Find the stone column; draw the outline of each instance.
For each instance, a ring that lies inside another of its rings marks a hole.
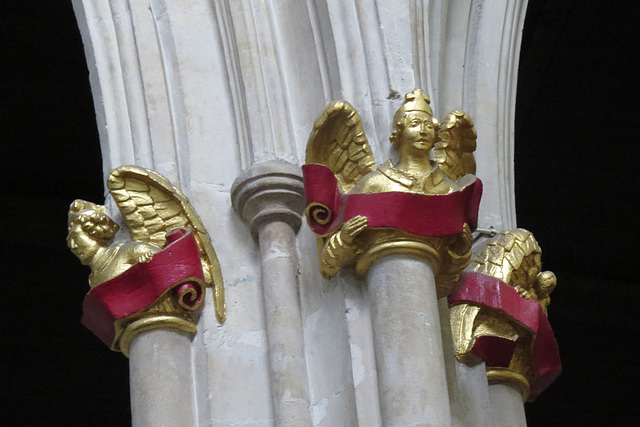
[[[131,342],[129,347],[132,426],[197,426],[194,410],[196,401],[191,370],[191,334],[178,330],[156,329],[138,334]]]
[[[383,424],[387,426],[450,426],[451,422],[436,290],[433,268],[429,262],[413,256],[394,254],[375,262],[368,270],[367,280],[371,302],[372,319]]]
[[[261,256],[262,284],[264,297],[273,405],[276,426],[310,426],[308,379],[304,349],[304,340],[297,277],[298,261],[296,249],[296,234],[301,224],[301,216],[304,206],[304,190],[299,168],[285,161],[275,160],[253,165],[236,179],[231,191],[232,202],[235,209],[250,228],[252,234],[257,237]]]
[[[449,295],[461,270],[466,265],[470,252],[470,232],[465,225],[463,233],[439,237],[420,236],[392,228],[367,228],[359,235],[355,272],[359,277],[366,277],[370,302],[382,422],[386,426],[452,426],[452,419],[443,347],[438,299]]]
[[[525,415],[523,397],[521,390],[513,385],[502,383],[489,384],[489,397],[491,408],[490,415],[491,425],[495,427],[526,427],[527,424]]]
[[[132,426],[197,426],[199,399],[196,393],[192,363],[192,339],[197,330],[197,320],[202,302],[193,310],[179,307],[170,292],[140,314],[140,318],[126,325],[118,341],[119,348],[129,359]],[[207,372],[198,372],[198,376],[206,376]]]

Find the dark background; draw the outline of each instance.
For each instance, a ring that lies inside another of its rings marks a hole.
[[[516,120],[516,194],[518,225],[534,232],[542,248],[545,268],[555,271],[560,280],[548,312],[563,358],[564,374],[534,403],[526,404],[529,426],[600,426],[637,425],[640,421],[636,338],[640,331],[637,315],[640,291],[635,275],[637,230],[633,215],[638,198],[637,153],[640,71],[638,61],[640,11],[636,0],[610,1],[530,0],[522,44]],[[104,198],[99,143],[83,48],[70,1],[34,0],[3,2],[0,7],[1,87],[0,119],[2,212],[4,293],[1,304],[0,426],[72,425],[77,426],[129,426],[128,359],[110,351],[78,323],[88,273],[65,247],[66,211],[75,197],[100,202]]]

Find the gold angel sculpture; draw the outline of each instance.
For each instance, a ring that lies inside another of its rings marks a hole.
[[[107,215],[106,207],[82,200],[75,200],[69,208],[67,245],[84,265],[91,267],[89,282],[92,292],[97,292],[101,285],[123,275],[139,264],[148,263],[168,246],[168,237],[177,230],[185,230],[194,236],[201,267],[204,283],[213,287],[216,315],[221,322],[225,321],[226,314],[223,283],[219,263],[209,236],[200,219],[185,196],[165,178],[156,172],[136,166],[122,166],[112,171],[107,182],[108,189],[125,220],[130,232],[131,242],[112,243],[119,226]]]
[[[557,281],[555,274],[550,271],[542,271],[541,248],[531,232],[521,228],[502,232],[480,244],[474,249],[471,261],[453,294],[449,296],[452,335],[458,360],[471,366],[485,361],[490,382],[507,382],[520,388],[525,399],[533,399],[559,375],[561,368],[557,345],[547,318],[551,292],[555,289]]]
[[[404,102],[394,115],[391,142],[398,153],[398,163],[388,161],[377,169],[358,114],[352,106],[344,101],[331,103],[316,121],[308,141],[304,170],[307,201],[306,213],[311,228],[320,236],[321,254],[321,271],[325,277],[331,277],[341,268],[356,265],[356,271],[362,273],[366,267],[358,268],[359,258],[366,248],[377,242],[402,239],[427,244],[435,248],[442,265],[441,282],[451,282],[468,262],[471,244],[471,230],[475,225],[482,183],[475,177],[475,161],[473,155],[476,145],[476,132],[471,118],[465,112],[455,111],[447,115],[442,126],[433,115],[429,98],[419,88],[405,95]]]

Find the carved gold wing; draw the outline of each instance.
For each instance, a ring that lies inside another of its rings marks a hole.
[[[354,107],[345,101],[340,101],[329,104],[315,122],[307,144],[306,155],[306,163],[313,163],[325,165],[332,170],[337,179],[340,190],[344,193],[348,193],[361,178],[375,169],[375,163],[371,149],[365,136],[360,117]]]
[[[224,322],[226,315],[223,280],[218,259],[204,225],[186,197],[163,176],[153,171],[135,166],[121,166],[111,172],[107,182],[107,186],[130,230],[132,240],[150,243],[161,248],[166,245],[166,233],[175,229],[188,228],[193,233],[199,248],[205,281],[212,286],[214,290],[216,314],[220,322]]]
[[[476,143],[477,135],[473,122],[470,117],[466,112],[457,110],[448,114],[442,122],[439,133],[439,142],[435,145],[434,152],[434,159],[439,163],[442,170],[447,177],[455,181],[457,181],[467,174],[475,174],[476,170],[476,163],[473,153],[476,148]]]
[[[541,269],[541,250],[532,233],[521,228],[503,232],[474,249],[471,261],[466,270],[496,277],[512,287],[518,286],[525,290],[530,288]]]

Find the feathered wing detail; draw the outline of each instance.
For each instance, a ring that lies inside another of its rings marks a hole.
[[[541,268],[541,250],[532,233],[524,229],[520,228],[506,231],[486,241],[475,249],[470,263],[466,270],[496,277],[512,287],[518,286],[525,290],[530,288]]]
[[[434,159],[439,163],[442,170],[447,177],[455,181],[457,181],[467,174],[475,174],[476,170],[476,163],[473,153],[476,148],[476,144],[477,134],[472,120],[466,112],[456,110],[448,114],[442,122],[439,134],[439,142],[435,145],[434,154]]]
[[[371,149],[365,136],[360,117],[354,107],[344,101],[338,101],[329,104],[315,122],[307,144],[306,155],[306,163],[321,164],[330,168],[336,176],[340,190],[344,193],[348,193],[361,178],[375,169],[375,163]]]
[[[214,288],[216,314],[220,322],[225,322],[226,310],[223,281],[219,262],[208,234],[200,218],[182,192],[161,175],[153,171],[135,166],[121,166],[111,172],[107,182],[107,186],[130,230],[132,240],[150,243],[161,248],[166,245],[166,232],[182,228],[190,229],[198,244],[205,281]]]

